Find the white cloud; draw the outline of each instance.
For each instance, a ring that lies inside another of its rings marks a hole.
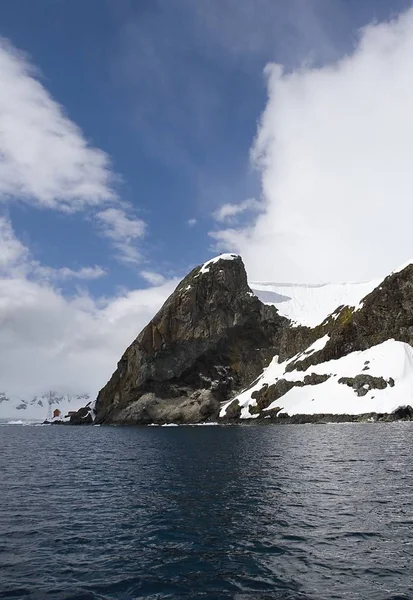
[[[123,210],[114,208],[109,208],[96,214],[97,217],[106,227],[104,231],[107,237],[116,241],[120,239],[133,239],[143,237],[145,230],[145,223],[141,220],[128,217]]]
[[[94,398],[115,369],[120,356],[173,290],[177,282],[169,281],[159,286],[143,290],[129,291],[118,297],[107,300],[93,300],[85,294],[69,299],[49,285],[35,282],[21,278],[0,278],[0,371],[1,391],[13,397],[29,398],[53,388],[62,393],[88,393]],[[13,417],[11,404],[5,403],[1,407],[3,417]]]
[[[190,227],[192,227],[196,225],[197,223],[197,219],[193,218],[191,218],[187,220],[187,225]]]
[[[118,252],[118,258],[122,261],[128,263],[139,263],[141,259],[140,251],[135,247],[136,240],[141,238],[145,235],[146,225],[143,220],[136,218],[127,216],[124,210],[116,208],[109,208],[99,212],[95,216],[98,220],[102,228],[102,234],[110,240]]]
[[[117,250],[123,261],[131,263],[139,262],[142,257],[132,242],[144,235],[145,223],[141,220],[127,216],[113,188],[114,181],[119,178],[112,171],[109,156],[104,152],[89,145],[82,132],[65,114],[63,109],[50,95],[40,81],[37,73],[23,54],[19,52],[6,40],[0,38],[0,73],[1,83],[0,106],[0,201],[24,201],[39,207],[56,209],[69,212],[95,207],[110,206],[99,211],[96,216],[103,228],[103,233]],[[91,278],[102,275],[96,272],[82,270],[77,273],[61,270],[53,275],[62,278]]]
[[[50,389],[55,389],[60,393],[76,394],[85,392],[94,397],[113,372],[122,353],[156,312],[177,285],[178,280],[155,280],[155,274],[151,274],[154,286],[147,289],[129,291],[125,290],[116,297],[92,299],[86,292],[78,291],[71,297],[66,297],[52,285],[52,280],[73,278],[88,279],[103,275],[104,271],[98,266],[73,270],[68,268],[52,269],[33,260],[28,249],[18,241],[8,220],[3,217],[0,222],[0,391],[11,397],[27,399]],[[13,412],[14,403],[2,403],[0,417],[5,418],[16,416]]]
[[[58,280],[62,281],[71,279],[88,280],[96,279],[106,274],[106,271],[101,267],[97,265],[93,266],[82,267],[76,270],[68,267],[62,267],[56,268],[41,264],[33,258],[30,251],[16,236],[11,223],[9,219],[4,216],[0,217],[0,276],[16,278],[17,277],[29,277],[36,280]]]
[[[361,32],[360,40],[353,54],[332,65],[321,68],[305,68],[285,74],[279,66],[272,65],[267,68],[269,101],[262,116],[252,154],[261,171],[265,210],[248,228],[223,230],[212,234],[221,248],[242,253],[251,278],[305,281],[365,279],[384,274],[413,254],[411,238],[413,174],[412,164],[413,148],[413,8],[394,21],[369,26]]]
[[[112,172],[108,155],[102,151],[89,145],[82,132],[65,114],[63,109],[50,95],[41,83],[37,74],[25,56],[19,52],[6,40],[0,38],[0,71],[1,83],[0,106],[0,200],[17,199],[41,206],[68,211],[74,211],[117,199],[112,187],[114,177]]]
[[[253,211],[259,211],[262,206],[258,201],[252,198],[253,199],[248,199],[238,204],[234,203],[228,203],[224,204],[212,213],[213,218],[218,222],[233,221],[242,214],[246,212]]]
[[[23,261],[27,259],[28,255],[28,250],[15,236],[10,221],[4,217],[0,217],[0,273],[8,272],[18,266]]]
[[[55,268],[35,264],[33,267],[33,271],[36,277],[53,280],[61,280],[63,281],[72,279],[87,280],[92,280],[97,279],[107,274],[103,268],[97,265],[90,267],[85,267],[75,270],[67,267]]]
[[[149,271],[145,271],[145,270],[140,272],[140,275],[147,281],[152,285],[162,285],[166,280],[164,276],[155,272]]]

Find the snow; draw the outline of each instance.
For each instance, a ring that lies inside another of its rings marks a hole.
[[[358,308],[362,299],[380,284],[381,280],[369,281],[371,282],[349,283],[301,284],[262,282],[250,282],[249,286],[262,302],[275,306],[281,315],[286,317],[296,324],[313,327],[319,324],[340,306],[346,305]]]
[[[389,274],[392,275],[400,272],[402,271],[413,263],[413,259],[410,259],[395,269]]]
[[[287,364],[297,359],[298,355],[283,363],[279,363],[276,356],[254,385],[240,394],[237,398],[242,409],[240,418],[251,418],[248,408],[257,404],[250,394],[261,389],[264,384],[271,385],[281,378],[293,381],[302,381],[306,375],[313,373],[330,375],[326,382],[314,386],[295,387],[270,405],[267,410],[279,407],[289,415],[330,413],[331,414],[360,414],[372,412],[389,413],[402,405],[413,404],[413,348],[408,344],[390,339],[365,351],[352,352],[343,358],[311,366],[305,371],[284,372]],[[370,389],[365,396],[359,397],[351,387],[337,382],[342,377],[353,377],[362,373],[386,379],[393,378],[395,383],[394,388],[388,385],[384,390]],[[229,402],[221,408],[220,416],[224,416]],[[369,369],[363,372],[367,360]]]
[[[234,260],[238,258],[238,254],[230,254],[226,253],[217,256],[209,260],[203,264],[200,270],[199,274],[203,274],[208,273],[210,269],[209,268],[210,265],[214,264],[220,260]]]
[[[324,335],[324,336],[315,341],[314,343],[305,350],[305,355],[308,355],[321,350],[324,348],[330,338],[329,339],[329,335]]]

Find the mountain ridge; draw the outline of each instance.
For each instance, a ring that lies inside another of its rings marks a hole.
[[[410,353],[413,343],[413,268],[410,260],[383,279],[367,282],[311,284],[295,284],[249,281],[241,258],[233,253],[218,256],[194,268],[180,283],[158,312],[125,351],[115,371],[96,399],[72,417],[72,423],[172,423],[198,423],[219,420],[234,422],[246,420],[280,422],[288,416],[326,414],[389,414],[403,404],[413,403]],[[33,419],[33,402],[19,401],[10,419]],[[73,412],[82,405],[76,402],[67,407]],[[12,406],[10,402],[0,402],[0,416],[5,405]]]
[[[281,314],[280,306],[293,300],[287,294],[273,302],[260,302],[256,283],[248,284],[242,259],[235,255],[221,255],[197,267],[183,280],[158,313],[127,350],[112,378],[99,394],[96,403],[96,422],[101,423],[195,423],[221,419],[225,421],[279,419],[281,415],[314,414],[373,414],[393,413],[403,402],[399,395],[399,389],[410,402],[410,367],[408,378],[396,369],[404,361],[412,365],[410,350],[413,343],[413,267],[409,264],[381,281],[361,284],[334,284],[333,295],[330,288],[327,302],[319,302],[318,308],[324,319],[312,327],[292,320]],[[325,314],[337,294],[337,285],[341,291],[341,299],[350,297],[352,305],[335,306],[332,312]],[[396,370],[394,378],[389,371],[384,378],[380,370],[387,361]],[[328,290],[328,286],[300,286],[299,290]],[[283,287],[267,284],[276,295]],[[395,352],[398,358],[395,365],[391,358]],[[214,314],[221,315],[216,322]],[[160,368],[166,362],[168,369]]]

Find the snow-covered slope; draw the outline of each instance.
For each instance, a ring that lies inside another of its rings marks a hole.
[[[402,405],[413,404],[413,348],[408,344],[390,339],[365,351],[351,353],[338,360],[334,360],[311,366],[305,371],[286,371],[287,365],[297,359],[298,355],[283,363],[279,363],[276,356],[253,386],[246,390],[236,397],[242,409],[241,418],[251,418],[256,416],[249,410],[257,405],[256,399],[251,397],[267,385],[274,385],[281,379],[288,381],[303,382],[305,378],[313,374],[329,376],[326,381],[315,385],[295,386],[284,395],[271,403],[262,412],[269,411],[277,407],[289,415],[304,414],[339,414],[390,413]],[[384,389],[374,389],[367,382],[364,386],[363,396],[358,395],[355,389],[344,382],[338,382],[342,378],[353,378],[361,374],[384,379]],[[318,351],[327,340],[321,338],[306,351]],[[222,407],[220,416],[224,417],[231,400]]]
[[[341,305],[358,306],[361,300],[379,284],[380,280],[358,283],[331,283],[315,285],[281,283],[261,282],[249,282],[250,287],[263,303],[275,305],[280,314],[290,319],[293,323],[313,327],[320,323]]]

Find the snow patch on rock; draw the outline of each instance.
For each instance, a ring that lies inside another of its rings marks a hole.
[[[362,414],[371,412],[382,413],[391,413],[402,405],[413,405],[413,348],[408,344],[390,339],[367,350],[350,353],[342,358],[311,366],[305,371],[285,371],[287,365],[297,359],[299,355],[280,364],[276,356],[252,387],[245,390],[235,398],[241,407],[241,418],[248,419],[256,416],[251,414],[248,408],[256,406],[256,400],[250,397],[253,393],[260,390],[265,384],[270,385],[281,379],[289,381],[303,381],[305,377],[314,374],[330,376],[325,382],[314,385],[307,385],[290,389],[286,394],[269,405],[264,411],[280,407],[281,411],[290,415],[303,414]],[[367,373],[373,377],[383,377],[388,384],[385,389],[368,389],[367,393],[360,398],[351,387],[338,382],[341,377],[355,377],[365,372],[366,363],[368,367]],[[221,408],[220,417],[225,417],[226,410],[234,398]],[[315,344],[323,342],[321,337]]]
[[[213,258],[204,263],[201,268],[199,274],[204,274],[209,272],[210,270],[209,266],[210,267],[211,265],[216,263],[221,260],[234,260],[240,257],[236,254],[232,254],[224,253]]]

